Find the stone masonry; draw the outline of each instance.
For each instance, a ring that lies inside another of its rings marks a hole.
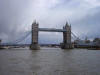
[[[32,25],[32,42],[30,48],[32,50],[36,50],[40,49],[40,47],[38,43],[38,26],[39,26],[37,22],[36,24],[36,20]]]
[[[63,32],[63,42],[61,46],[62,49],[70,49],[74,47],[72,47],[71,38],[71,27],[67,22],[66,25],[62,28],[67,31],[65,32]]]

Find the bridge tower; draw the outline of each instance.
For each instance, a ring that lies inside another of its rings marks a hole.
[[[63,42],[61,46],[62,49],[69,49],[73,48],[71,41],[71,27],[68,23],[67,21],[66,24],[63,28],[63,30],[66,30],[66,32],[63,32]]]
[[[40,48],[39,44],[38,43],[38,28],[39,24],[37,23],[35,22],[37,21],[33,22],[32,27],[32,42],[30,46],[30,49],[33,50],[39,50]]]

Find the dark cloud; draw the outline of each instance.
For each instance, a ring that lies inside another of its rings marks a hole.
[[[17,39],[15,38],[20,36],[17,35],[19,35],[26,30],[24,29],[26,28],[22,28],[24,24],[27,25],[23,22],[25,22],[26,18],[29,18],[27,14],[27,8],[30,7],[30,3],[31,5],[30,1],[20,0],[22,1],[12,0],[0,0],[0,34],[1,34],[0,38],[5,39],[3,40],[10,41],[15,39],[13,38]]]
[[[100,37],[100,31],[99,33],[100,24],[99,26],[100,22],[99,19],[100,21],[100,13],[99,15],[100,11],[100,7],[96,7],[96,8],[91,9],[83,18],[74,23],[76,26],[75,28],[79,30],[81,34],[80,36],[82,37],[86,37],[86,36],[90,38]]]
[[[79,0],[49,0],[51,1],[45,0],[0,0],[0,38],[2,38],[5,42],[14,40],[19,38],[25,35],[27,31],[30,31],[31,29],[31,25],[34,19],[35,21],[35,19],[39,22],[40,26],[40,27],[55,28],[61,28],[65,25],[66,21],[66,20],[72,24],[72,31],[78,36],[82,38],[83,37],[88,36],[89,38],[98,37],[99,37],[99,30],[100,26],[99,23],[100,17],[99,12],[100,14],[100,4],[99,0],[83,0],[85,1]],[[51,41],[47,38],[44,39],[44,38],[43,34],[41,34],[40,43],[42,39],[43,40],[48,39],[44,42],[49,42]],[[52,36],[54,37],[50,39],[52,40],[56,40],[57,37],[61,35],[60,34],[56,36]],[[52,35],[47,33],[48,36],[50,36]],[[57,39],[61,40],[61,37]],[[26,38],[29,39],[31,38]],[[54,34],[56,34],[55,32]]]

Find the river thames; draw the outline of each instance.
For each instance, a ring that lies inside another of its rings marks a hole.
[[[63,50],[59,48],[41,48],[41,50],[33,51],[28,49],[28,48],[25,48],[21,49],[12,49],[0,50],[0,75],[100,75],[100,50],[94,50],[80,49],[64,50]]]

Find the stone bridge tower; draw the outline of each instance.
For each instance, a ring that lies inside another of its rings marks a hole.
[[[38,28],[39,24],[37,22],[36,24],[36,20],[32,25],[32,42],[30,48],[32,50],[36,50],[40,49],[40,47],[38,43]]]
[[[67,21],[66,24],[63,28],[63,29],[67,31],[65,32],[63,32],[63,42],[61,46],[62,49],[70,49],[74,47],[72,47],[71,38],[71,27],[68,23]]]

